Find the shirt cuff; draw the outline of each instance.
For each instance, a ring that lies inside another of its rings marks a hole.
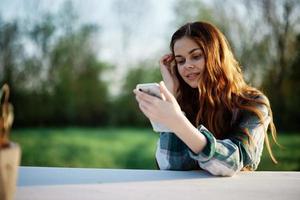
[[[197,154],[196,155],[193,151],[189,150],[189,155],[194,159],[203,162],[209,161],[214,155],[216,150],[216,140],[214,136],[202,125],[201,124],[198,128],[199,132],[205,136],[207,140],[207,143],[203,150]]]

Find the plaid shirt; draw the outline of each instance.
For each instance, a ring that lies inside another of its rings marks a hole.
[[[213,134],[202,125],[197,128],[201,134],[205,136],[207,140],[207,144],[203,150],[200,153],[196,154],[182,141],[172,132],[164,132],[160,133],[160,137],[157,144],[156,155],[156,160],[158,165],[161,170],[195,170],[201,168],[209,172],[214,175],[225,176],[231,176],[245,167],[252,170],[256,169],[259,163],[263,148],[265,133],[270,122],[270,118],[268,115],[267,107],[263,105],[257,106],[264,113],[264,124],[260,123],[258,117],[251,113],[243,111],[238,120],[232,122],[237,124],[238,129],[230,134],[231,136],[226,139],[220,140],[216,139]],[[246,128],[252,137],[250,144],[249,142],[249,137],[241,131]]]

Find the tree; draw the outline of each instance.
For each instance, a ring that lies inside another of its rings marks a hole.
[[[43,15],[35,22],[26,26],[19,26],[18,23],[5,23],[0,20],[0,43],[1,47],[0,52],[0,80],[8,82],[15,87],[11,89],[16,94],[13,99],[13,103],[15,106],[15,126],[62,125],[100,125],[107,124],[109,108],[108,103],[109,95],[107,87],[107,83],[103,81],[103,74],[109,65],[97,59],[97,50],[94,45],[95,34],[99,33],[99,27],[92,24],[79,24],[76,20],[76,13],[70,1],[63,5],[63,9],[57,14],[47,14]],[[32,52],[22,51],[20,40],[24,41],[22,45],[30,45]]]
[[[6,82],[10,86],[12,91],[14,91],[15,86],[14,82],[16,77],[14,75],[14,71],[18,71],[17,68],[17,62],[18,62],[17,58],[22,56],[23,50],[19,40],[20,32],[18,23],[16,21],[8,23],[7,23],[3,21],[2,20],[0,16],[0,83],[2,83]]]
[[[283,120],[283,124],[286,125],[285,129],[288,130],[300,130],[300,126],[299,122],[300,116],[300,86],[299,88],[300,82],[300,67],[299,69],[300,63],[300,34],[298,34],[297,39],[295,43],[296,50],[296,54],[295,58],[291,63],[291,68],[287,74],[285,79],[283,80],[282,85],[283,90],[282,93],[286,100],[285,103],[285,107],[286,111],[281,114],[285,114],[282,116]]]
[[[107,123],[108,106],[108,100],[109,96],[108,92],[107,85],[102,79],[101,75],[108,65],[100,61],[98,61],[95,50],[92,45],[94,44],[94,34],[98,33],[98,27],[94,25],[84,25],[77,27],[73,17],[66,17],[62,23],[66,25],[63,30],[64,35],[60,36],[54,45],[52,51],[49,53],[51,65],[49,71],[49,84],[53,86],[53,95],[51,101],[54,105],[54,109],[55,114],[60,113],[61,117],[55,122],[63,124],[66,123],[80,125],[102,125]],[[70,14],[73,9],[69,8],[68,16],[73,16],[76,14]]]
[[[130,69],[127,73],[125,80],[120,93],[115,100],[113,110],[114,116],[112,116],[112,124],[125,125],[130,125],[130,126],[134,125],[143,126],[148,125],[149,121],[142,113],[139,109],[133,93],[133,89],[135,88],[138,83],[157,82],[162,80],[159,70],[158,66],[152,68],[152,64],[146,61],[141,63],[134,68]]]
[[[295,55],[295,41],[297,33],[296,26],[300,19],[300,15],[296,14],[299,7],[299,2],[291,0],[281,1],[274,1],[264,0],[262,3],[262,8],[264,19],[270,32],[266,37],[270,38],[269,47],[274,47],[269,49],[268,55],[271,62],[264,83],[264,87],[269,96],[273,106],[275,121],[281,129],[288,129],[292,126],[292,122],[285,119],[288,114],[287,107],[290,100],[285,94],[284,81],[288,78],[288,74],[292,72],[292,66],[290,61],[294,59]],[[300,110],[296,111],[300,113]]]

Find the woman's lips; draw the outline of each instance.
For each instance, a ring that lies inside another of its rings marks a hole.
[[[187,79],[191,81],[197,79],[199,77],[200,73],[190,73],[192,74],[188,74],[186,77]]]

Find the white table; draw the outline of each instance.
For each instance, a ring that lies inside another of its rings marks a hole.
[[[67,199],[74,200],[95,200],[103,199],[108,200],[113,199],[117,200],[130,199],[176,200],[197,199],[204,200],[219,199],[217,200],[236,199],[240,200],[255,199],[270,199],[272,200],[283,199],[287,200],[300,199],[300,172],[241,172],[232,177],[215,177],[203,171],[174,171],[140,170],[110,169],[68,168],[36,167],[20,167],[18,183],[16,194],[16,200],[46,200],[50,199],[61,200]]]

